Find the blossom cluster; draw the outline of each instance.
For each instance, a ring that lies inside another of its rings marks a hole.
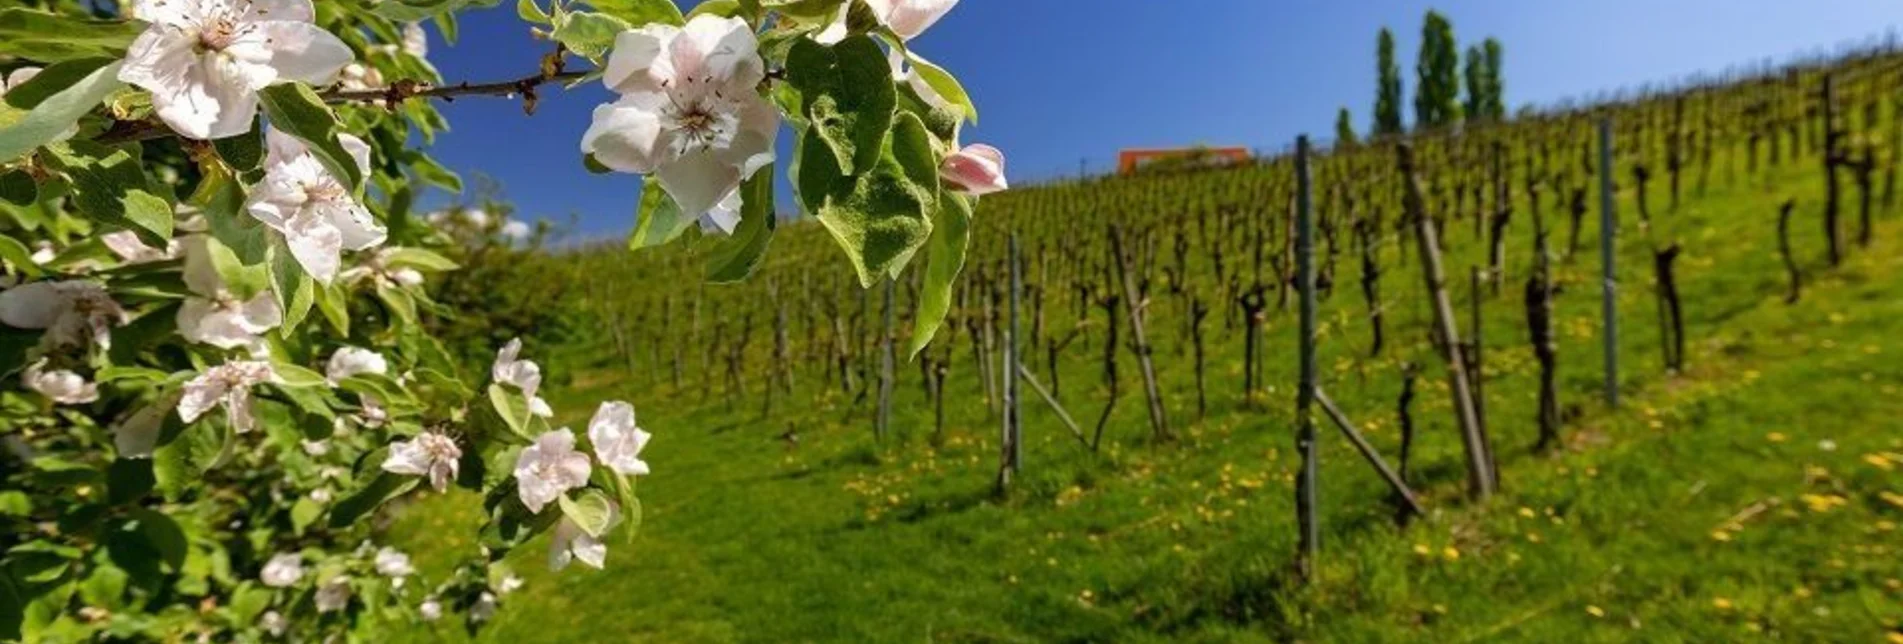
[[[1,583],[51,621],[0,622],[0,639],[128,637],[116,614],[149,613],[148,634],[227,639],[363,632],[392,614],[432,622],[455,610],[478,625],[522,582],[507,570],[506,553],[541,533],[549,536],[548,566],[606,566],[609,532],[630,529],[640,515],[635,480],[651,471],[642,453],[650,439],[627,401],[600,402],[582,434],[556,425],[541,369],[518,338],[497,349],[483,386],[468,386],[458,362],[426,328],[443,311],[432,299],[432,275],[454,270],[470,236],[532,246],[543,236],[527,223],[465,207],[412,217],[416,180],[460,191],[460,180],[405,144],[442,130],[442,117],[413,91],[441,84],[423,21],[472,3],[347,3],[321,9],[311,0],[126,0],[117,21],[13,7],[0,12],[72,42],[0,74],[0,310],[0,384],[0,457],[0,479],[29,503],[0,502],[1,570],[53,570]],[[911,49],[910,41],[951,11],[957,0],[820,0],[798,3],[709,3],[684,15],[666,0],[636,0],[624,14],[566,0],[523,0],[517,11],[566,56],[587,59],[616,99],[597,108],[579,148],[591,168],[645,175],[640,227],[667,227],[653,238],[671,239],[686,221],[752,249],[719,275],[745,277],[766,245],[743,241],[773,231],[775,144],[786,127],[800,135],[800,154],[821,159],[795,177],[802,205],[837,235],[857,267],[878,253],[847,232],[869,217],[906,217],[926,232],[944,218],[970,215],[970,200],[1007,188],[1003,153],[958,139],[977,111],[952,77]],[[440,583],[427,584],[407,554],[375,539],[371,516],[389,503],[446,493],[458,486],[483,496],[482,549]],[[108,599],[71,592],[109,567],[135,582]],[[897,183],[917,200],[903,204],[865,204],[850,197]],[[822,65],[865,66],[878,72],[821,82]],[[930,250],[931,261],[962,265],[963,239]],[[851,104],[837,83],[862,83],[874,100]],[[930,148],[930,165],[893,150]],[[908,258],[926,243],[922,233],[902,241]]]

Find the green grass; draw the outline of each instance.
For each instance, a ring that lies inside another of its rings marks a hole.
[[[1323,313],[1323,385],[1392,460],[1400,362],[1423,363],[1415,476],[1431,515],[1397,529],[1383,487],[1340,437],[1325,426],[1322,474],[1324,540],[1317,582],[1305,587],[1292,578],[1294,316],[1278,315],[1269,322],[1269,396],[1253,406],[1240,401],[1241,339],[1211,316],[1210,416],[1195,420],[1193,375],[1168,324],[1152,334],[1178,441],[1151,444],[1133,361],[1124,356],[1124,395],[1100,455],[1084,451],[1035,399],[1026,402],[1026,471],[1006,499],[993,496],[997,424],[987,417],[965,345],[956,346],[948,429],[940,445],[930,442],[931,414],[912,369],[901,367],[893,439],[873,441],[869,411],[803,371],[796,398],[762,419],[757,391],[730,410],[722,395],[610,369],[575,374],[552,402],[578,427],[600,399],[630,399],[656,438],[646,455],[656,472],[641,482],[646,514],[637,542],[612,546],[608,571],[546,572],[539,542],[512,558],[528,581],[481,637],[491,641],[1104,641],[1108,640],[1561,641],[1895,640],[1903,622],[1903,495],[1903,472],[1903,347],[1895,320],[1903,315],[1903,230],[1884,218],[1876,242],[1833,271],[1811,260],[1804,301],[1788,307],[1775,242],[1775,204],[1788,195],[1800,198],[1799,254],[1816,259],[1820,173],[1807,163],[1714,186],[1672,215],[1655,205],[1653,236],[1681,239],[1689,372],[1661,374],[1646,241],[1633,229],[1622,248],[1622,409],[1601,407],[1596,251],[1560,267],[1567,288],[1558,307],[1563,404],[1577,408],[1559,453],[1533,455],[1534,368],[1514,280],[1487,306],[1488,412],[1505,488],[1490,503],[1469,504],[1443,369],[1425,348],[1420,278],[1409,269],[1389,275],[1391,351],[1370,361],[1350,261]],[[473,535],[442,530],[474,524],[474,502],[463,497],[406,508],[390,535],[429,572],[473,551]],[[1074,348],[1061,367],[1064,401],[1081,421],[1093,421],[1102,401],[1095,332],[1090,349]],[[1465,272],[1479,252],[1466,225],[1450,226],[1455,295],[1466,328]],[[1525,265],[1525,215],[1520,215],[1511,265]],[[776,438],[790,426],[802,437],[796,448]],[[417,640],[462,636],[448,625]],[[1595,225],[1581,247],[1597,250]],[[1158,319],[1178,314],[1159,300]]]

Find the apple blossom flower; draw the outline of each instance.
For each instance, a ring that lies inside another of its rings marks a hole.
[[[22,375],[23,384],[29,389],[39,393],[59,405],[79,405],[94,402],[99,398],[97,385],[88,381],[82,376],[70,370],[61,370],[43,371],[48,359],[42,358],[26,368]]]
[[[1008,184],[1004,173],[1005,161],[1002,153],[992,146],[974,143],[947,157],[940,168],[941,177],[953,190],[976,196],[991,194],[1008,189]]]
[[[945,15],[957,4],[958,0],[867,0],[867,4],[880,23],[905,40],[916,38]],[[822,44],[835,44],[849,35],[847,20],[850,7],[849,2],[828,27],[813,37]]]
[[[360,251],[380,245],[387,239],[387,231],[338,178],[332,175],[302,141],[271,128],[266,134],[265,176],[249,197],[246,208],[252,216],[284,236],[293,255],[309,274],[321,282],[330,283],[339,271],[342,250]],[[365,173],[369,172],[369,146],[356,136],[341,134],[338,140]]]
[[[164,250],[147,245],[132,231],[117,231],[100,236],[102,243],[126,264],[139,264],[174,259],[180,256],[181,247],[177,240],[170,240]]]
[[[502,595],[507,595],[521,588],[526,582],[520,577],[511,572],[504,575],[495,588],[496,592]]]
[[[260,574],[260,581],[267,586],[277,588],[284,588],[292,586],[298,582],[304,573],[301,554],[294,552],[277,554],[267,561]]]
[[[381,73],[376,67],[360,63],[351,63],[342,68],[339,74],[338,83],[340,88],[349,91],[359,91],[383,88],[383,79]]]
[[[528,223],[517,220],[508,220],[500,227],[499,234],[513,242],[518,242],[526,240],[532,235],[532,228]]]
[[[481,593],[476,601],[469,609],[468,618],[475,622],[485,622],[493,617],[497,609],[497,598],[495,594],[486,591]]]
[[[495,382],[514,386],[521,390],[527,397],[534,399],[541,382],[542,377],[540,367],[535,362],[519,359],[522,346],[520,338],[514,338],[497,352],[497,356],[492,366],[492,378]]]
[[[717,204],[700,216],[698,223],[703,233],[712,234],[731,235],[737,227],[740,221],[743,202],[740,193],[737,189],[730,193]]]
[[[598,460],[605,466],[622,475],[645,475],[649,473],[649,466],[639,458],[639,454],[651,438],[651,434],[642,430],[636,425],[634,408],[628,402],[603,402],[591,420],[588,434]]]
[[[260,620],[260,627],[274,637],[282,637],[287,630],[289,625],[287,620],[277,611],[272,610],[261,615]]]
[[[565,569],[572,561],[578,559],[587,565],[598,570],[604,568],[607,551],[606,544],[596,537],[590,535],[571,519],[564,516],[555,528],[550,541],[549,566],[551,570],[558,571]],[[618,509],[610,502],[609,507],[608,525],[613,525],[618,519]]]
[[[348,576],[339,575],[322,584],[315,593],[314,600],[319,613],[337,612],[346,608],[352,595]]]
[[[333,498],[333,493],[330,487],[322,487],[312,490],[307,496],[313,501],[320,504],[329,504]]]
[[[388,364],[386,358],[377,352],[353,346],[345,346],[338,349],[327,362],[326,375],[328,380],[335,383],[354,376],[367,373],[379,375],[388,374]]]
[[[379,249],[357,265],[339,272],[338,279],[347,284],[354,284],[369,278],[377,288],[389,288],[403,286],[417,286],[424,282],[424,274],[413,268],[390,268],[391,259],[399,249],[386,247]]]
[[[277,376],[269,361],[232,361],[206,371],[185,383],[178,410],[181,420],[187,423],[194,422],[215,406],[223,406],[233,428],[239,433],[249,432],[257,426],[257,420],[251,409],[251,388],[257,384],[277,381]]]
[[[400,585],[403,578],[415,573],[410,557],[406,554],[392,547],[384,546],[378,550],[374,559],[374,566],[378,573],[393,578],[395,584]]]
[[[252,355],[261,355],[265,349],[262,335],[282,324],[282,316],[272,292],[267,289],[246,300],[241,300],[228,290],[212,260],[205,236],[195,235],[185,239],[184,283],[194,296],[186,298],[177,313],[177,324],[181,335],[189,341],[207,344],[224,349],[247,348]]]
[[[125,324],[129,319],[126,313],[110,296],[102,284],[81,279],[55,282],[35,282],[0,291],[0,322],[15,328],[46,330],[43,342],[56,347],[75,346],[89,339],[100,348],[110,348],[110,328]]]
[[[30,66],[18,68],[6,74],[4,78],[0,78],[0,96],[4,96],[7,92],[24,84],[39,74],[43,68]]]
[[[345,42],[314,24],[315,11],[311,0],[156,0],[142,3],[137,14],[152,23],[130,46],[118,79],[149,91],[157,116],[185,138],[205,140],[237,136],[250,130],[258,110],[260,89],[283,82],[296,81],[319,85],[328,85],[354,56]]]
[[[434,622],[440,619],[443,613],[443,607],[440,599],[433,595],[427,597],[419,604],[418,609],[421,618],[426,622]]]
[[[583,154],[593,154],[598,162],[617,171],[653,175],[684,212],[698,215],[712,208],[761,168],[771,163],[780,114],[756,89],[766,73],[754,32],[743,19],[696,15],[684,28],[656,23],[619,34],[604,71],[604,82],[620,99],[597,107],[581,145]]]
[[[532,445],[523,449],[518,457],[514,470],[521,501],[533,513],[537,513],[569,490],[586,486],[592,465],[588,456],[575,450],[575,437],[568,428],[543,433]]]
[[[431,486],[439,492],[443,492],[458,475],[461,451],[452,438],[433,431],[426,431],[412,439],[392,443],[382,467],[385,471],[398,474],[417,476],[428,476]]]
[[[427,58],[429,51],[427,33],[420,22],[411,22],[403,24],[401,50],[406,53],[419,58]]]

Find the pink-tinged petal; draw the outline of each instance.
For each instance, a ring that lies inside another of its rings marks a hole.
[[[275,70],[279,80],[300,81],[316,85],[327,85],[334,82],[342,69],[354,60],[354,54],[345,43],[334,35],[311,23],[282,20],[272,20],[256,23],[253,30],[234,43],[227,51],[236,51],[249,46],[263,46],[268,52],[268,57],[263,62]]]
[[[943,17],[957,4],[958,0],[867,0],[874,13],[880,17],[886,26],[890,28],[902,38],[908,40],[917,37]]]
[[[651,173],[661,165],[673,159],[673,147],[665,141],[657,109],[646,100],[630,95],[613,104],[599,106],[595,109],[591,125],[583,137],[581,149],[584,154],[593,154],[598,162],[617,171],[641,174]]]
[[[266,155],[264,167],[268,170],[288,163],[308,153],[308,146],[301,140],[276,128],[265,128]]]
[[[238,317],[237,322],[240,327],[255,335],[260,335],[279,326],[282,322],[282,316],[272,293],[268,290],[241,305],[237,313]]]
[[[258,425],[258,420],[253,410],[251,393],[248,387],[239,387],[231,390],[227,396],[226,403],[226,411],[230,422],[235,432],[241,434],[248,433],[256,429]]]
[[[741,183],[740,170],[712,152],[695,152],[662,167],[654,175],[660,184],[679,206],[682,212],[695,214],[704,213],[712,208]]]
[[[949,156],[941,165],[941,177],[951,184],[954,190],[974,195],[984,195],[999,192],[1008,189],[1003,154],[993,146],[974,144]]]
[[[743,103],[740,115],[740,127],[729,144],[719,155],[721,162],[738,168],[741,182],[751,177],[755,172],[773,163],[775,159],[774,145],[780,126],[780,113],[767,102],[756,98]]]
[[[178,404],[177,411],[182,421],[188,423],[194,422],[211,409],[221,403],[229,391],[229,383],[222,377],[217,368],[209,372],[203,373],[189,381],[183,387],[183,395]]]
[[[663,55],[668,43],[680,34],[680,29],[671,25],[649,24],[640,29],[625,31],[617,36],[604,71],[603,82],[610,90],[618,93],[653,92],[663,91],[659,79],[674,78],[673,62]]]
[[[764,66],[757,53],[758,43],[754,32],[744,20],[703,14],[692,19],[685,27],[680,37],[672,42],[669,53],[675,67],[675,82],[722,82],[730,87],[752,88],[764,78]]]
[[[196,2],[182,2],[178,0],[122,0],[122,7],[132,10],[132,16],[137,19],[167,27],[177,27],[181,28],[195,26],[200,18],[199,9]],[[148,28],[148,32],[160,30],[159,26]]]
[[[15,328],[26,329],[46,329],[53,325],[70,306],[68,298],[51,282],[34,282],[0,292],[0,322]]]

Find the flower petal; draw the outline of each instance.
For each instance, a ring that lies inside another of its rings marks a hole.
[[[256,29],[244,38],[262,39],[271,52],[268,64],[275,69],[280,79],[299,81],[315,85],[327,85],[334,82],[339,72],[354,59],[354,54],[342,40],[314,24],[278,19],[256,23]]]
[[[725,162],[716,153],[703,151],[689,154],[661,168],[654,174],[669,196],[673,197],[683,213],[703,214],[716,205],[741,183],[740,168]]]
[[[671,78],[675,76],[672,61],[661,55],[680,32],[679,27],[651,23],[639,29],[624,31],[617,36],[603,75],[603,82],[612,91],[623,94],[639,92],[657,92],[663,89],[657,79]]]
[[[34,282],[0,292],[0,322],[12,327],[24,329],[45,329],[53,325],[70,307],[70,300],[51,282]]]
[[[595,109],[590,127],[583,136],[581,149],[584,154],[593,154],[598,162],[617,171],[642,174],[653,172],[657,167],[673,159],[672,146],[665,140],[657,108],[651,104],[656,97],[645,95],[628,95],[612,104],[601,105]]]

